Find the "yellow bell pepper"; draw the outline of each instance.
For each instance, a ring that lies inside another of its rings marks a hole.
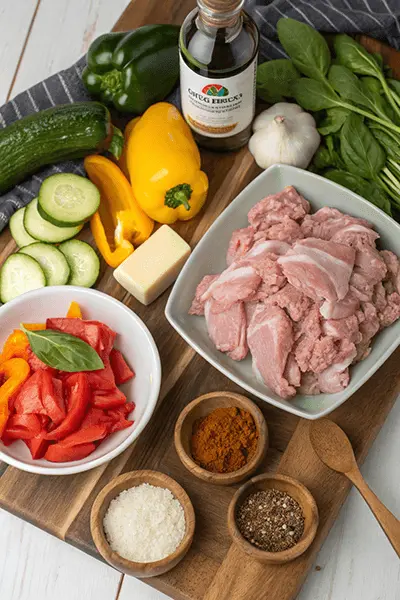
[[[46,323],[24,323],[22,324],[27,330],[31,331],[44,330],[46,329]]]
[[[70,304],[66,317],[69,318],[78,318],[82,319],[82,314],[81,309],[79,303],[72,301]]]
[[[8,337],[4,344],[2,351],[0,355],[0,365],[3,364],[13,358],[17,357],[26,360],[28,359],[28,352],[29,342],[27,337],[23,331],[16,328]]]
[[[126,157],[131,183],[135,197],[143,210],[153,219],[161,223],[171,224],[179,220],[189,220],[198,214],[205,202],[208,189],[208,178],[201,168],[200,154],[189,127],[178,110],[170,103],[160,102],[150,107],[133,125],[128,138]]]
[[[0,377],[4,377],[5,381],[0,388],[0,436],[1,436],[6,426],[9,414],[9,401],[12,396],[17,393],[20,388],[30,375],[30,368],[27,362],[21,358],[12,358],[0,365]]]
[[[129,182],[118,166],[110,160],[102,156],[95,155],[84,158],[84,166],[90,179],[100,191],[101,199],[100,205],[98,210],[91,219],[91,230],[99,251],[109,266],[116,268],[133,252],[134,247],[144,242],[150,235],[154,226],[153,221],[145,214],[136,201]]]
[[[124,144],[123,148],[122,153],[117,163],[129,181],[130,181],[130,177],[127,162],[127,144],[132,130],[135,125],[140,117],[136,117],[128,122],[124,130]]]

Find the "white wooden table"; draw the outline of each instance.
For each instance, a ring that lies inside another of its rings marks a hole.
[[[130,0],[0,0],[0,104],[52,73],[68,66],[86,51],[92,39],[111,28]],[[0,510],[0,600],[165,600],[166,596],[157,592],[138,580],[126,577],[92,558],[11,515]],[[400,600],[400,562],[358,494],[353,491],[323,548],[299,596],[299,600]],[[381,498],[395,514],[400,515],[400,402],[398,402],[382,430],[363,468],[364,475]]]

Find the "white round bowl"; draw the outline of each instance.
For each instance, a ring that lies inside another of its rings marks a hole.
[[[120,387],[130,401],[135,402],[135,408],[129,417],[134,420],[134,426],[113,434],[99,444],[95,451],[86,458],[71,462],[53,463],[43,459],[33,460],[25,443],[19,440],[6,447],[0,440],[0,460],[27,472],[48,475],[67,475],[86,471],[109,461],[117,456],[136,440],[149,421],[155,408],[159,393],[161,378],[161,365],[158,351],[152,336],[140,318],[120,302],[101,292],[86,288],[71,286],[55,286],[32,291],[22,295],[0,308],[0,347],[2,347],[9,334],[23,322],[45,322],[46,318],[64,317],[71,302],[76,301],[81,306],[84,318],[103,322],[117,332],[115,347],[123,353],[136,375],[132,380]]]

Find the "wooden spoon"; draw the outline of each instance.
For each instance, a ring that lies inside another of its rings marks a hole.
[[[377,497],[368,486],[362,476],[358,467],[350,441],[342,429],[332,421],[324,418],[312,422],[310,428],[310,439],[314,450],[322,462],[330,468],[345,475],[356,487],[364,498],[397,554],[400,558],[400,522],[384,505]]]

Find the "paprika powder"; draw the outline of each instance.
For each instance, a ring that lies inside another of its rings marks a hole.
[[[254,455],[257,448],[259,434],[252,415],[245,410],[234,407],[222,407],[216,409],[206,416],[195,421],[192,432],[191,443],[191,454],[197,464],[208,471],[220,473],[227,473],[235,471],[245,466]]]

